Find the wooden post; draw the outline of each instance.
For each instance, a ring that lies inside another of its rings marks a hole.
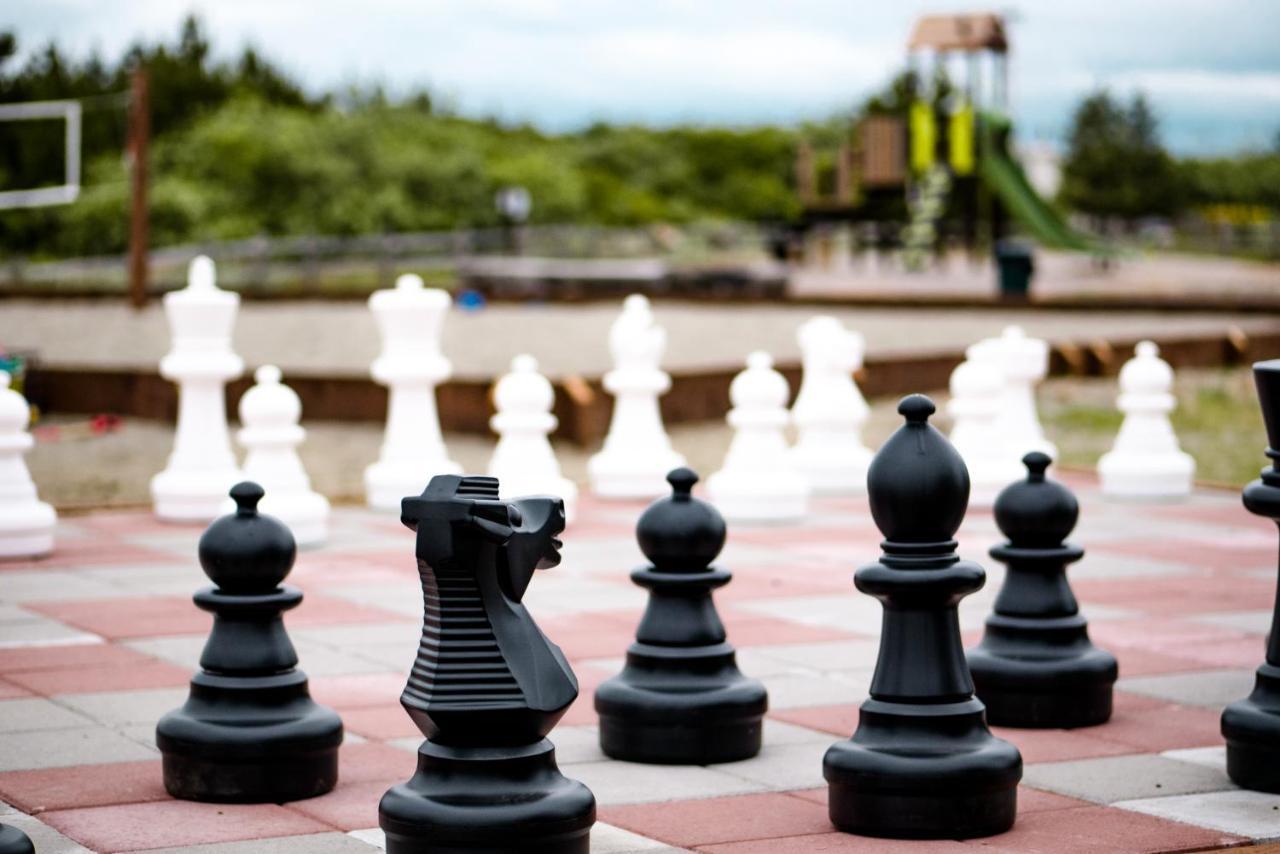
[[[147,166],[149,131],[148,83],[145,70],[140,64],[132,73],[129,115],[129,145],[131,157],[131,182],[129,260],[129,299],[134,308],[141,308],[147,302],[148,278],[148,255],[149,233],[147,198],[148,181]]]

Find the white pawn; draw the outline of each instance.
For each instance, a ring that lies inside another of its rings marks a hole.
[[[310,480],[297,454],[297,448],[305,439],[305,429],[300,426],[301,404],[297,394],[281,382],[281,371],[274,365],[264,365],[254,373],[255,383],[242,397],[239,403],[241,427],[236,437],[247,453],[243,469],[244,478],[258,483],[266,493],[258,505],[261,511],[277,518],[290,528],[299,547],[317,545],[327,540],[330,505],[324,496],[312,490]],[[235,512],[234,502],[228,500],[224,506],[227,512]]]
[[[866,492],[866,472],[874,453],[862,442],[862,428],[869,414],[869,407],[853,379],[853,373],[861,368],[865,349],[864,339],[860,334],[846,330],[835,317],[817,316],[800,326],[797,337],[802,353],[803,374],[800,389],[790,415],[798,430],[798,440],[791,453],[794,463],[817,494],[858,495]]]
[[[708,496],[729,522],[790,522],[803,518],[807,512],[810,486],[793,461],[784,432],[788,419],[786,405],[789,389],[785,378],[772,367],[772,358],[767,352],[757,351],[747,356],[747,369],[736,375],[729,388],[733,407],[726,419],[735,432],[722,468],[708,479]]]
[[[510,372],[499,379],[494,394],[496,412],[489,423],[499,438],[489,465],[489,474],[499,479],[500,496],[505,500],[531,495],[550,495],[560,497],[564,502],[567,523],[573,518],[578,492],[576,484],[563,476],[548,437],[559,422],[551,412],[554,402],[554,391],[550,382],[539,373],[537,360],[529,355],[518,355],[512,360]]]
[[[426,289],[420,276],[409,274],[398,277],[395,288],[380,290],[371,295],[368,302],[382,337],[383,350],[370,369],[374,380],[390,388],[386,430],[378,461],[367,467],[364,476],[368,504],[373,508],[399,510],[402,497],[419,495],[434,475],[461,473],[461,467],[449,457],[443,440],[436,404],[436,386],[451,375],[451,365],[440,350],[441,327],[450,304],[449,294],[440,289]]]
[[[1046,376],[1048,369],[1049,347],[1044,340],[1027,337],[1021,327],[1009,326],[1004,329],[1000,338],[994,340],[999,342],[1004,378],[999,426],[1012,455],[1019,461],[1027,452],[1040,451],[1056,459],[1057,447],[1046,438],[1038,416],[1034,388]]]
[[[1004,388],[1004,372],[998,339],[987,339],[966,349],[966,358],[953,372],[950,378],[950,398],[947,409],[954,422],[949,437],[952,444],[963,459],[969,472],[971,486],[970,507],[992,507],[998,493],[1008,485],[1022,478],[1025,472],[1018,455],[1001,434],[999,422]]]
[[[659,367],[666,344],[666,332],[655,323],[648,298],[634,293],[624,300],[623,311],[611,327],[610,345],[615,367],[603,377],[603,385],[614,397],[614,407],[603,449],[588,461],[588,472],[593,492],[608,498],[652,498],[669,492],[665,477],[670,470],[685,465],[685,458],[673,450],[662,421],[657,399],[671,387],[670,376]]]
[[[32,447],[33,440],[27,429],[30,418],[30,407],[22,395],[9,387],[11,379],[9,373],[0,370],[0,558],[36,557],[48,554],[53,550],[56,515],[52,507],[38,499],[37,492],[23,458],[26,451]]]
[[[1181,450],[1168,415],[1177,406],[1172,391],[1174,377],[1172,369],[1158,354],[1158,346],[1147,339],[1137,345],[1135,356],[1122,367],[1119,377],[1120,393],[1116,404],[1125,416],[1112,449],[1101,457],[1098,467],[1103,494],[1115,497],[1143,499],[1179,498],[1191,494],[1196,460]]]
[[[162,376],[178,384],[179,406],[174,448],[164,470],[152,478],[151,487],[155,513],[161,519],[175,521],[210,521],[219,515],[230,488],[241,479],[230,444],[224,399],[225,382],[240,375],[244,364],[231,348],[232,331],[239,303],[239,295],[216,288],[213,260],[199,255],[189,266],[187,288],[165,294],[164,308],[172,333],[172,350],[159,362]]]

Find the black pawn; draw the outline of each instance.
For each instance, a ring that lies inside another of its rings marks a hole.
[[[1079,514],[1078,501],[1065,486],[1044,476],[1052,459],[1040,452],[1029,453],[1022,459],[1029,476],[1003,489],[994,506],[996,522],[1008,541],[991,549],[989,555],[1007,565],[1007,573],[980,644],[966,653],[977,694],[986,707],[989,724],[1033,728],[1071,728],[1105,723],[1112,713],[1112,688],[1118,673],[1116,657],[1090,643],[1086,622],[1067,581],[1066,566],[1083,558],[1084,549],[1064,541],[1074,528]]]
[[[30,839],[23,831],[9,825],[0,824],[0,854],[35,854],[34,846]]]
[[[163,756],[164,787],[173,797],[206,802],[257,803],[290,801],[322,795],[336,786],[343,727],[338,714],[310,699],[306,674],[296,668],[298,657],[284,627],[282,614],[303,602],[302,591],[282,583],[292,567],[297,551],[291,531],[275,518],[257,513],[257,504],[265,493],[257,483],[241,482],[230,490],[238,510],[213,522],[201,537],[198,549],[201,566],[214,584],[194,594],[195,605],[213,614],[213,625],[185,704],[161,718],[157,727],[156,742]]]
[[[548,734],[578,695],[578,683],[561,650],[541,633],[521,601],[535,571],[559,564],[559,535],[565,524],[563,501],[545,496],[500,501],[498,481],[491,477],[443,475],[434,477],[422,495],[402,500],[402,522],[416,533],[416,556],[424,597],[424,627],[415,662],[400,702],[425,737],[413,778],[386,791],[379,805],[379,823],[385,834],[388,854],[459,854],[465,852],[544,854],[587,854],[595,812],[594,796],[584,785],[561,775]]]
[[[980,565],[959,559],[954,538],[967,508],[970,478],[960,457],[943,435],[927,423],[935,405],[924,395],[910,395],[897,408],[907,420],[876,454],[868,473],[869,502],[874,521],[885,537],[881,560],[858,568],[853,579],[858,589],[880,600],[884,606],[879,655],[868,699],[862,706],[858,726],[851,739],[833,744],[824,757],[831,821],[841,830],[876,837],[961,839],[992,835],[1010,829],[1016,817],[1016,786],[1021,777],[1022,761],[1016,748],[988,732],[982,703],[976,698],[961,644],[957,607],[962,598],[982,588],[986,575]]]
[[[1270,632],[1267,639],[1265,662],[1257,669],[1254,689],[1250,695],[1227,706],[1222,715],[1221,730],[1226,742],[1227,774],[1239,787],[1280,794],[1280,590],[1278,590]],[[1254,363],[1253,371],[1267,433],[1269,446],[1265,452],[1273,464],[1263,469],[1260,478],[1247,485],[1243,492],[1243,503],[1251,513],[1280,522],[1280,359]]]
[[[631,580],[650,591],[648,604],[622,672],[599,686],[595,696],[601,748],[609,757],[638,762],[699,765],[748,759],[760,751],[767,692],[761,682],[741,674],[712,599],[712,591],[730,582],[731,572],[710,566],[725,544],[725,520],[713,506],[692,496],[691,491],[699,476],[689,468],[677,468],[666,476],[674,495],[656,500],[640,517],[637,527],[637,542],[652,565],[632,571]]]

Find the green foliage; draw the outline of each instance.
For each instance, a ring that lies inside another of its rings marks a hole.
[[[1175,163],[1160,144],[1157,121],[1145,98],[1138,93],[1126,107],[1104,90],[1087,97],[1075,111],[1069,136],[1068,153],[1064,163],[1060,200],[1069,207],[1094,216],[1130,219],[1151,215],[1170,215],[1177,211],[1182,201]]]
[[[1247,154],[1231,158],[1187,159],[1178,164],[1180,180],[1187,202],[1196,206],[1219,204],[1257,205],[1280,211],[1280,150]]]

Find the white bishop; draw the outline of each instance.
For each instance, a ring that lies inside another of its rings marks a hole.
[[[1174,376],[1171,367],[1160,357],[1157,345],[1151,341],[1141,341],[1136,348],[1136,355],[1122,366],[1119,378],[1120,393],[1116,404],[1125,416],[1112,450],[1102,456],[1098,468],[1103,493],[1110,496],[1142,499],[1181,498],[1191,493],[1196,460],[1181,450],[1168,415],[1177,406],[1172,391]]]
[[[740,522],[786,522],[800,520],[807,512],[810,486],[793,462],[784,432],[788,419],[786,405],[789,391],[786,379],[774,369],[771,355],[758,350],[747,357],[747,369],[736,375],[730,386],[730,396],[733,407],[726,418],[735,433],[722,468],[708,479],[708,496],[728,521]]]
[[[436,386],[451,375],[451,364],[441,353],[440,342],[442,325],[451,300],[444,290],[425,288],[420,276],[408,274],[398,277],[395,288],[376,291],[368,301],[383,340],[383,350],[370,369],[374,379],[389,388],[388,415],[384,439],[378,460],[366,468],[364,479],[368,504],[373,508],[399,510],[402,497],[419,495],[434,475],[461,473],[461,467],[449,458],[441,432],[436,402]]]
[[[9,387],[11,378],[8,373],[0,371],[0,558],[32,557],[45,555],[53,551],[56,514],[52,507],[38,499],[37,491],[24,461],[24,453],[33,446],[33,440],[27,429],[30,418],[30,407],[22,395]]]
[[[817,494],[856,495],[866,492],[866,473],[874,453],[862,442],[862,429],[869,413],[869,407],[853,379],[853,373],[862,367],[865,345],[862,335],[848,330],[834,317],[818,315],[799,327],[797,338],[802,351],[803,376],[799,392],[790,415],[798,430],[798,440],[792,451],[793,461]]]
[[[159,362],[162,376],[178,384],[179,407],[174,446],[165,469],[151,479],[151,489],[155,513],[160,519],[176,521],[210,521],[219,515],[231,486],[241,479],[230,444],[224,399],[225,382],[240,375],[244,364],[231,348],[232,332],[239,304],[239,295],[219,289],[215,283],[216,272],[212,259],[200,255],[190,263],[186,288],[165,294],[164,308],[172,333],[172,350]]]
[[[551,411],[554,403],[554,391],[550,382],[539,373],[537,360],[529,355],[519,355],[512,360],[510,372],[499,379],[494,392],[496,414],[490,419],[490,426],[499,438],[489,465],[489,474],[499,479],[500,494],[504,500],[530,495],[551,495],[563,498],[567,523],[573,519],[578,491],[576,484],[563,476],[548,437],[558,423]]]
[[[615,367],[603,377],[603,385],[614,397],[613,413],[603,449],[589,460],[588,471],[593,492],[608,498],[654,498],[670,491],[665,479],[668,471],[686,464],[683,456],[674,451],[664,428],[657,399],[671,387],[670,377],[659,366],[666,344],[666,332],[655,323],[648,298],[634,293],[625,299],[622,312],[611,328],[609,341]]]
[[[305,439],[305,429],[300,426],[301,404],[297,394],[281,381],[281,371],[274,365],[264,365],[255,372],[255,384],[242,397],[239,403],[239,413],[242,427],[237,434],[238,441],[247,451],[243,472],[245,478],[259,484],[266,493],[258,505],[262,512],[276,517],[290,528],[299,546],[323,544],[328,534],[329,502],[324,496],[312,490],[310,480],[297,454],[297,448]],[[234,502],[227,500],[225,512],[234,512]]]

